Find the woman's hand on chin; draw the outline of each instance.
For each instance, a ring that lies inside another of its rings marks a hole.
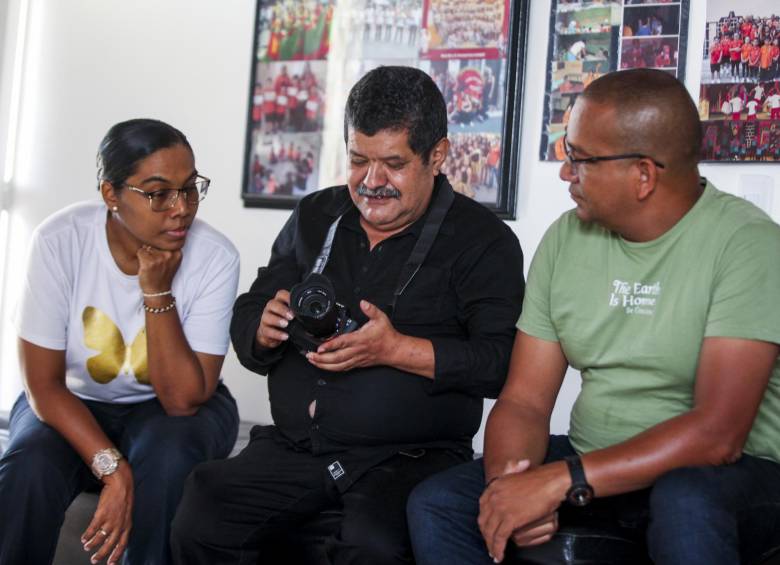
[[[173,279],[181,263],[182,257],[181,250],[170,251],[158,249],[144,244],[137,252],[139,267],[138,274],[140,287],[144,294],[152,294],[170,291]]]

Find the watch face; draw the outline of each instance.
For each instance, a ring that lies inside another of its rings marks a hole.
[[[584,506],[591,502],[593,495],[593,489],[588,485],[576,485],[571,488],[568,493],[567,496],[569,503],[575,506]]]
[[[100,453],[96,455],[93,463],[96,471],[101,475],[109,474],[115,470],[117,466],[117,459],[109,453]]]

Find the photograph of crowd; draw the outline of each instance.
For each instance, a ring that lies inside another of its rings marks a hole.
[[[635,37],[622,40],[620,63],[620,69],[643,68],[676,68],[678,64],[678,37]]]
[[[733,82],[747,82],[780,80],[780,15],[760,16],[750,14],[738,15],[732,10],[728,14],[712,20],[709,13],[705,42],[707,42],[706,55],[703,66],[702,83]]]
[[[705,135],[702,148],[702,159],[716,161],[780,161],[778,131],[780,124],[780,19],[776,14],[778,4],[773,0],[746,0],[740,3],[740,12],[734,10],[734,3],[723,0],[708,0],[699,105]]]
[[[335,0],[272,0],[267,2],[263,1],[258,9],[257,32],[257,61],[283,61],[326,58],[329,50],[329,35],[335,7]]]
[[[780,120],[780,82],[772,83],[758,83],[754,85],[747,83],[725,84],[712,84],[703,86],[699,102],[700,116],[704,121],[714,121],[718,120],[736,122],[768,119],[773,120]]]
[[[443,170],[452,185],[454,190],[480,202],[496,202],[500,178],[502,148],[501,143],[501,135],[497,133],[451,133],[450,137],[450,151]]]
[[[685,48],[687,42],[688,0],[660,2],[623,2],[615,0],[553,0],[550,38],[552,42],[546,86],[547,95],[540,156],[544,160],[561,160],[565,158],[562,141],[569,114],[577,96],[594,80],[603,74],[615,70],[641,67],[646,68],[661,68],[682,79]]]
[[[444,58],[467,49],[487,51],[484,56],[489,57],[502,56],[506,49],[509,24],[509,0],[425,0],[422,24],[425,30],[426,39],[421,57]]]
[[[651,36],[678,35],[680,30],[680,4],[671,4],[663,6],[626,6],[623,12],[623,23],[622,34],[623,38],[636,36],[640,37]]]
[[[323,61],[282,63],[258,63],[252,109],[252,126],[262,124],[262,131],[266,134],[274,134],[284,132],[313,132],[321,129],[324,115],[324,83],[327,64]]]
[[[423,46],[423,34],[421,29],[423,6],[423,0],[365,0],[365,2],[354,2],[345,7],[349,31],[352,41],[360,42],[363,56],[369,58],[385,59],[406,58],[416,58]]]
[[[368,71],[381,65],[415,66],[428,73],[441,91],[446,104],[451,145],[450,170],[456,190],[478,200],[501,215],[511,216],[514,204],[513,186],[502,186],[501,161],[506,160],[505,171],[511,171],[515,161],[502,139],[518,127],[514,120],[506,120],[507,113],[517,111],[522,90],[509,100],[507,95],[515,63],[509,59],[511,10],[520,10],[519,25],[524,29],[527,16],[527,1],[482,0],[257,0],[257,30],[249,105],[242,197],[246,206],[293,207],[300,197],[320,187],[319,183],[336,184],[344,183],[347,173],[339,122],[326,112],[326,107],[341,116],[350,87]],[[523,44],[512,51],[519,57]]]
[[[284,134],[273,137],[265,136],[259,128],[252,133],[255,140],[249,169],[250,182],[249,193],[274,197],[300,197],[319,188],[317,181],[317,171],[320,140],[320,136],[313,134]]]
[[[767,162],[780,162],[780,120],[759,120],[751,122],[733,122],[727,121],[709,122],[704,125],[701,158],[706,161]]]

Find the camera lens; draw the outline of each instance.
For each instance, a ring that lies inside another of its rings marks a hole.
[[[338,313],[335,307],[335,292],[331,283],[327,278],[319,274],[311,274],[302,282],[294,286],[291,290],[291,308],[295,317],[299,320],[306,331],[315,337],[327,337],[335,333],[338,320]]]
[[[316,318],[320,318],[332,306],[326,289],[314,287],[303,290],[298,300],[298,308],[304,315]]]

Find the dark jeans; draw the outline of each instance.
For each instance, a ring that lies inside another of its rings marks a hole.
[[[239,419],[235,402],[226,387],[220,385],[215,394],[193,417],[168,417],[156,399],[134,404],[118,404],[84,401],[103,430],[124,455],[131,466],[134,480],[133,526],[125,559],[128,564],[164,564],[170,562],[168,539],[170,525],[180,498],[185,479],[196,464],[208,459],[228,456],[236,438]],[[88,467],[65,439],[55,430],[38,419],[22,394],[11,411],[9,445],[0,462],[0,565],[45,565],[52,561],[66,510],[74,498],[89,485],[99,486]]]
[[[633,528],[645,534],[650,555],[656,565],[683,564],[687,565],[754,564],[780,546],[780,464],[744,454],[737,463],[722,466],[681,468],[659,478],[651,489],[596,500],[582,510],[562,505],[559,522],[561,528],[566,527],[566,516],[572,512],[586,512],[601,519],[609,518],[622,527]],[[477,524],[479,498],[485,488],[482,460],[476,460],[431,477],[416,488],[409,499],[408,518],[414,552],[418,565],[492,564]],[[574,452],[566,436],[551,436],[546,462],[558,460]]]
[[[337,489],[327,470],[334,458],[333,454],[316,456],[288,445],[273,426],[256,426],[252,431],[249,445],[237,456],[228,460],[207,462],[196,467],[185,486],[185,493],[173,524],[171,542],[174,562],[184,565],[231,563],[251,564],[262,563],[291,565],[297,561],[290,556],[282,560],[271,556],[279,539],[287,537],[298,543],[303,541],[295,536],[302,525],[311,521],[323,510],[341,510],[341,522],[324,543],[324,548],[315,563],[375,565],[413,563],[407,529],[405,509],[407,496],[416,484],[433,474],[463,461],[463,457],[445,450],[420,451],[413,456],[398,454],[373,467],[342,494]],[[309,558],[305,565],[314,565],[315,561]]]

